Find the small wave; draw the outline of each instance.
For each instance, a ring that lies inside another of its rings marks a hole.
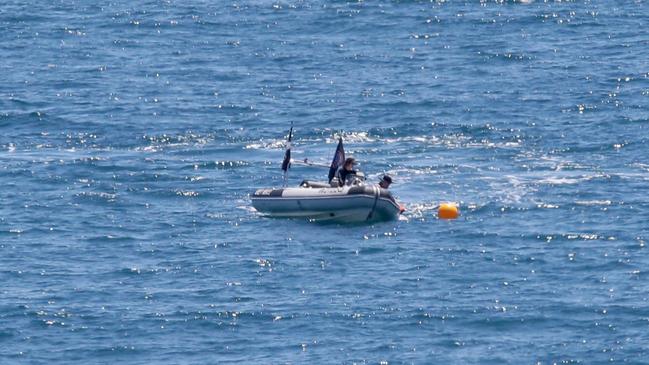
[[[437,203],[430,202],[428,203],[422,203],[412,204],[408,206],[406,211],[404,214],[408,217],[414,218],[418,218],[422,217],[430,212],[434,212],[440,205]]]
[[[591,233],[579,233],[581,234],[573,233],[575,234],[570,233],[572,234],[567,234],[563,235],[563,237],[569,240],[576,240],[576,239],[589,241],[593,240],[608,239],[605,237],[603,237],[597,234]]]
[[[248,162],[241,160],[223,160],[219,161],[212,161],[193,164],[185,167],[186,168],[190,168],[195,170],[202,169],[210,169],[225,170],[237,168],[242,167],[246,167],[250,165]]]
[[[485,58],[487,60],[515,61],[533,61],[535,58],[535,56],[529,54],[513,52],[506,52],[498,53],[479,51],[478,55]]]
[[[238,205],[237,208],[248,212],[251,213],[258,213],[258,211],[253,207],[249,205]],[[217,214],[219,215],[214,215],[215,218],[225,218],[225,215],[221,214]]]
[[[144,268],[136,266],[131,267],[123,268],[110,272],[129,276],[134,276],[146,274],[153,275],[157,274],[161,272],[167,272],[171,271],[180,270],[178,267],[174,268],[166,267],[156,267]]]
[[[199,193],[194,191],[186,191],[178,190],[177,192],[176,190],[176,195],[184,197],[195,197],[199,196]]]
[[[542,209],[556,209],[560,208],[560,206],[555,204],[541,202],[536,204],[536,207]]]
[[[103,201],[112,202],[116,201],[117,196],[118,195],[114,193],[98,192],[81,192],[74,195],[78,198],[82,198],[89,199],[95,201]]]
[[[544,178],[538,181],[539,184],[558,185],[572,185],[577,184],[599,178],[607,177],[609,175],[599,174],[593,175],[584,175],[576,177],[550,177]]]
[[[640,169],[644,171],[649,172],[649,164],[639,163],[634,163],[629,166]]]
[[[434,33],[419,33],[411,34],[411,38],[416,39],[420,39],[427,40],[433,38],[439,37],[440,35],[439,31]]]
[[[107,158],[100,157],[96,156],[90,156],[86,157],[82,157],[74,159],[73,162],[75,164],[93,164],[97,162],[106,161],[107,161]]]
[[[243,148],[248,149],[281,149],[285,148],[286,142],[284,139],[274,139],[276,140],[266,141],[260,141],[248,144]]]
[[[169,148],[192,145],[206,145],[216,140],[216,133],[206,133],[204,134],[200,133],[186,132],[188,133],[176,134],[146,135],[142,135],[141,139],[149,143],[149,145],[137,147],[133,150],[148,152],[155,152],[162,148]],[[227,131],[221,131],[222,135],[227,135]]]
[[[135,237],[125,236],[103,235],[99,236],[89,237],[85,239],[88,242],[96,243],[107,242],[126,242],[135,241]]]
[[[585,206],[608,206],[612,204],[613,203],[609,200],[585,200],[581,201],[575,201],[575,204]]]
[[[215,219],[222,220],[220,219],[230,218],[224,213],[206,213],[206,217],[211,219]],[[252,207],[245,206],[247,207],[244,208],[251,208],[252,210]]]

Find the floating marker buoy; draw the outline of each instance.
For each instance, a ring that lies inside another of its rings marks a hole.
[[[456,204],[450,203],[443,203],[439,205],[438,214],[438,218],[443,219],[455,219],[459,217],[459,209]]]

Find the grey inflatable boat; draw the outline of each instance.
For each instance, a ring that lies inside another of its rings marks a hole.
[[[345,222],[366,222],[383,221],[396,219],[405,210],[396,201],[389,191],[376,185],[369,185],[360,179],[354,179],[343,186],[339,186],[309,181],[303,181],[299,187],[267,189],[259,189],[251,197],[253,207],[263,214],[275,217],[287,217],[304,218],[320,221],[331,220]]]

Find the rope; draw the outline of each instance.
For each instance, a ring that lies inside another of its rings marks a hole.
[[[376,186],[372,186],[375,197],[374,201],[373,206],[366,219],[367,220],[373,219],[372,218],[373,214],[376,208],[378,200],[380,193],[380,188],[379,190]]]

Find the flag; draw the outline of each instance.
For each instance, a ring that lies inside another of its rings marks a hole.
[[[281,167],[283,171],[287,172],[289,167],[290,167],[291,151],[290,152],[291,148],[292,132],[293,128],[292,125],[289,133],[288,140],[286,146],[286,150],[284,159]]]
[[[334,155],[330,168],[328,177],[330,183],[335,175],[338,168],[344,163],[345,159],[345,155],[343,145],[342,137],[339,137],[339,142]]]

